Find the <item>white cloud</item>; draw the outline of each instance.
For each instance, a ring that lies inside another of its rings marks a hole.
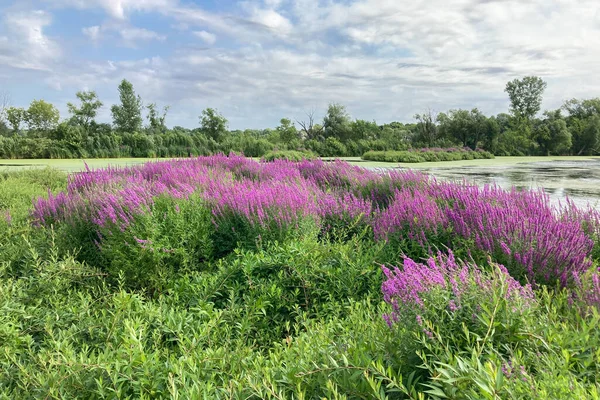
[[[194,31],[193,34],[202,40],[207,44],[212,45],[216,42],[217,38],[215,34],[205,31]]]
[[[24,12],[6,13],[3,19],[3,23],[7,32],[7,36],[0,37],[0,65],[3,64],[17,68],[40,70],[47,70],[51,68],[53,63],[61,57],[62,52],[60,46],[53,40],[48,37],[44,32],[44,28],[52,23],[51,15],[41,10],[33,10],[35,11]]]
[[[82,33],[86,36],[90,38],[94,42],[98,40],[100,36],[100,26],[92,26],[88,27],[82,28]]]
[[[84,28],[84,35],[103,39],[105,44],[139,46],[152,51],[151,41],[162,40],[173,45],[169,56],[156,51],[157,59],[110,61],[110,52],[105,62],[62,64],[54,69],[57,79],[52,84],[65,90],[77,83],[112,88],[109,95],[114,97],[119,79],[132,79],[141,95],[149,100],[173,105],[170,123],[195,126],[199,109],[210,106],[218,107],[231,121],[232,128],[274,125],[282,116],[301,118],[306,109],[324,110],[329,101],[345,103],[354,116],[383,122],[391,120],[411,120],[414,113],[429,107],[439,111],[460,107],[478,107],[489,114],[508,110],[508,99],[503,91],[506,81],[519,76],[537,74],[548,81],[544,107],[557,107],[566,98],[599,96],[600,40],[600,4],[595,0],[522,0],[415,0],[408,2],[385,0],[324,1],[320,0],[268,0],[238,3],[227,11],[208,11],[185,0],[60,0],[80,8],[103,8],[110,17],[101,26]],[[49,60],[52,52],[39,50],[57,45],[42,32],[48,21],[39,18],[32,24],[13,24],[3,30],[0,26],[0,65],[9,57],[12,63],[31,63],[33,51]],[[184,47],[190,33],[172,29],[167,35],[148,25],[133,27],[124,18],[137,11],[159,13],[173,26],[190,31],[207,44],[223,43],[218,49],[199,46]],[[34,50],[18,53],[18,47],[12,44],[18,29],[20,40]],[[52,65],[47,62],[36,62],[37,66]]]
[[[124,27],[117,30],[119,34],[127,45],[135,46],[139,41],[149,41],[153,40],[164,41],[167,37],[158,33],[144,28],[130,27]]]
[[[252,15],[251,20],[264,26],[278,33],[286,35],[290,33],[293,27],[293,26],[289,20],[276,11],[272,9],[254,9]]]
[[[125,19],[131,11],[155,11],[171,7],[177,4],[177,0],[44,0],[49,3],[50,3],[54,6],[69,6],[84,9],[97,8],[97,7],[105,9],[106,12],[113,17],[119,19]]]
[[[119,44],[129,47],[136,47],[141,43],[155,40],[160,41],[165,41],[167,37],[154,31],[148,29],[132,26],[130,24],[121,22],[109,22],[99,26],[92,26],[83,28],[82,33],[96,43],[100,38],[108,35],[114,37],[115,34],[120,40]]]

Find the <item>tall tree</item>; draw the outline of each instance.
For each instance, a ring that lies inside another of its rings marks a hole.
[[[123,79],[118,88],[121,105],[112,105],[111,110],[113,118],[113,124],[118,131],[131,133],[140,131],[142,126],[142,101],[139,95],[136,95],[132,84],[128,80]]]
[[[72,114],[72,121],[81,126],[87,131],[97,115],[98,111],[104,104],[99,100],[95,91],[77,91],[76,96],[80,101],[80,105],[78,106],[71,103],[67,103],[69,113]]]
[[[288,145],[295,140],[299,139],[299,135],[297,130],[291,120],[283,117],[280,121],[280,125],[276,129],[279,135],[280,141],[286,145]]]
[[[162,114],[159,114],[156,103],[151,103],[146,106],[148,113],[147,118],[149,123],[148,128],[155,132],[162,132],[166,131],[166,126],[165,122],[168,111],[170,107],[168,106],[163,107],[163,110]]]
[[[470,111],[461,109],[455,110],[450,110],[448,114],[444,113],[440,113],[437,118],[441,135],[452,139],[465,147],[476,148],[480,141],[484,140],[488,133],[487,131],[490,127],[486,118],[476,107]]]
[[[33,100],[30,105],[25,114],[25,120],[30,130],[47,133],[50,130],[56,127],[60,118],[59,112],[54,105],[43,100]]]
[[[540,152],[544,155],[548,155],[553,154],[557,155],[566,154],[572,146],[572,137],[567,127],[565,120],[562,118],[560,110],[556,110],[554,111],[548,111],[544,113],[544,119],[535,124],[532,132],[534,140],[538,143]]]
[[[344,105],[333,103],[328,105],[328,109],[323,121],[324,137],[333,137],[343,141],[350,139],[351,129],[351,119]]]
[[[600,153],[600,98],[582,100],[574,99],[565,102],[563,107],[569,114],[566,120],[567,126],[572,135],[573,144],[572,149],[574,154],[581,155],[590,155]]]
[[[26,111],[22,108],[18,107],[8,107],[6,110],[6,118],[14,131],[17,133],[20,131],[21,125],[25,120]]]
[[[530,122],[540,110],[543,93],[547,86],[546,82],[539,77],[535,76],[527,76],[521,79],[515,79],[507,83],[505,90],[508,94],[511,104],[511,113],[518,119]]]
[[[216,109],[208,108],[203,110],[200,117],[201,131],[208,137],[213,139],[218,142],[222,139],[225,134],[227,130],[227,126],[228,122],[226,118],[220,114]]]
[[[438,139],[438,128],[436,124],[437,117],[435,113],[429,108],[427,111],[421,114],[417,114],[413,117],[418,121],[415,127],[416,131],[415,142],[421,145],[424,145],[428,147],[433,147],[435,143]]]
[[[382,131],[375,121],[369,121],[358,119],[352,122],[351,121],[350,131],[351,133],[350,138],[353,140],[376,140],[380,136]]]

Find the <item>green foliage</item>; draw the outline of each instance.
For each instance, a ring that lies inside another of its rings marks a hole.
[[[142,127],[142,118],[141,113],[142,105],[142,101],[139,95],[136,96],[132,83],[124,79],[123,79],[118,88],[121,105],[112,105],[111,110],[114,125],[116,130],[120,132],[127,132],[131,133],[140,131]]]
[[[18,132],[20,131],[21,123],[25,122],[26,116],[26,112],[23,108],[15,107],[10,107],[6,109],[6,118],[12,127],[13,131]]]
[[[316,154],[309,151],[302,151],[286,150],[284,151],[272,151],[264,155],[263,160],[266,161],[272,161],[282,159],[290,161],[301,161],[305,159],[313,159],[318,158]]]
[[[46,132],[56,127],[60,119],[59,111],[51,104],[42,100],[33,100],[28,108],[25,112],[24,117],[25,122],[27,123],[30,130],[42,132]]]
[[[540,111],[543,93],[547,86],[547,83],[537,76],[527,76],[521,79],[515,79],[507,83],[505,90],[509,97],[511,104],[511,111],[518,120],[530,120],[534,118],[536,114]]]
[[[154,203],[150,213],[137,216],[135,222],[130,228],[123,231],[110,225],[106,226],[99,233],[98,241],[94,242],[94,232],[86,235],[88,243],[81,242],[81,229],[90,229],[84,226],[74,230],[70,227],[66,227],[66,243],[79,243],[81,247],[72,249],[79,252],[85,246],[86,248],[81,257],[91,265],[97,265],[107,272],[109,277],[115,280],[118,276],[121,283],[129,287],[139,289],[160,290],[174,274],[183,270],[196,270],[205,268],[206,263],[213,258],[213,246],[211,234],[213,230],[210,210],[197,198],[179,201],[168,197],[160,197]]]
[[[219,147],[220,150],[228,154],[232,152],[241,153],[249,157],[261,157],[270,151],[274,149],[274,144],[265,138],[256,138],[244,132],[237,135],[230,135],[223,141]]]
[[[527,128],[525,131],[509,130],[504,132],[499,135],[496,155],[507,156],[511,155],[516,156],[523,156],[533,154],[536,148],[534,141],[529,136]]]
[[[227,119],[223,116],[216,110],[211,108],[206,108],[208,109],[203,110],[201,116],[200,115],[201,130],[206,136],[216,141],[220,141],[225,134],[227,128]]]
[[[76,125],[80,125],[87,131],[89,130],[90,126],[94,121],[99,109],[103,106],[103,103],[99,100],[95,91],[77,91],[76,96],[81,103],[79,107],[69,102],[67,106],[69,113],[72,114],[72,122]]]
[[[598,398],[600,389],[600,315],[567,289],[539,288],[529,303],[507,295],[507,278],[491,265],[481,264],[483,276],[491,283],[483,289],[475,280],[461,296],[460,309],[452,311],[448,306],[455,295],[452,289],[428,291],[424,308],[406,308],[392,329],[380,317],[391,310],[382,300],[380,263],[388,258],[385,242],[376,244],[368,232],[343,233],[338,226],[329,236],[299,227],[298,232],[256,241],[259,231],[251,231],[223,258],[217,259],[218,246],[211,215],[197,197],[185,201],[158,197],[150,214],[139,218],[125,231],[106,228],[101,257],[112,260],[108,268],[93,267],[98,260],[78,261],[84,253],[101,251],[79,234],[63,238],[65,226],[43,229],[33,228],[28,218],[32,198],[66,188],[66,175],[50,169],[0,173],[0,309],[0,398],[260,398],[457,399]],[[79,250],[75,258],[69,249]]]
[[[494,124],[487,121],[489,120],[476,108],[470,111],[466,110],[450,110],[449,114],[440,113],[437,118],[439,125],[440,135],[452,139],[464,147],[469,147],[475,150],[481,142],[492,140],[496,133]]]
[[[415,127],[415,142],[418,146],[431,147],[435,146],[441,138],[436,122],[437,118],[430,109],[426,112],[421,114],[415,114],[414,118],[418,121]]]
[[[347,147],[335,137],[329,137],[323,141],[307,141],[306,145],[308,149],[324,157],[346,156],[347,152]]]
[[[157,107],[155,103],[151,103],[146,106],[148,113],[147,117],[149,124],[148,128],[151,132],[156,133],[161,132],[165,132],[167,129],[165,122],[167,113],[168,113],[169,108],[168,106],[164,106],[162,115],[159,114]]]
[[[546,112],[542,119],[535,119],[546,83],[538,77],[527,77],[507,83],[506,91],[511,99],[511,115],[503,113],[490,117],[483,115],[477,108],[470,110],[457,109],[437,114],[431,110],[415,115],[415,123],[392,122],[384,125],[361,119],[352,120],[342,104],[330,103],[321,124],[316,123],[313,110],[307,114],[308,120],[296,120],[299,130],[289,118],[283,118],[275,129],[252,129],[228,131],[227,119],[213,108],[205,108],[200,117],[200,127],[192,130],[176,126],[170,129],[166,126],[167,105],[160,113],[155,103],[147,104],[147,125],[142,127],[142,100],[135,93],[131,83],[124,79],[119,86],[121,104],[111,106],[114,128],[107,124],[98,124],[94,120],[103,104],[92,90],[76,92],[80,104],[67,103],[71,119],[58,125],[58,112],[54,106],[41,100],[32,102],[28,110],[7,106],[6,96],[0,119],[0,136],[13,139],[0,141],[0,158],[34,158],[41,157],[64,158],[89,157],[181,157],[236,152],[252,157],[261,157],[272,150],[309,150],[322,157],[360,156],[371,151],[407,151],[412,148],[444,148],[459,146],[480,149],[495,155],[543,155],[560,154],[591,155],[600,154],[600,99],[568,100],[562,108],[569,114],[563,117],[558,111]],[[428,154],[421,155],[427,161],[459,160],[456,155]],[[418,157],[410,154],[405,162],[420,162]],[[33,143],[23,138],[40,139],[41,143]],[[29,130],[22,131],[23,122],[28,123]],[[475,159],[483,153],[473,154]]]
[[[568,129],[566,123],[560,113],[560,109],[553,112],[546,112],[544,120],[534,126],[533,133],[533,137],[539,145],[539,149],[543,155],[548,155],[552,154],[557,155],[566,154],[572,146],[572,137],[571,133]]]
[[[325,138],[334,138],[343,142],[346,140],[351,139],[352,130],[350,117],[343,105],[337,103],[333,103],[328,106],[327,113],[323,120],[323,132]],[[340,155],[339,153],[334,155]]]
[[[299,135],[297,130],[293,123],[292,123],[290,119],[284,118],[280,120],[280,125],[276,129],[279,135],[279,138],[283,144],[288,145],[299,139]]]
[[[600,99],[591,99],[581,100],[573,99],[566,102],[563,107],[569,114],[566,120],[567,126],[571,134],[573,142],[573,153],[579,155],[591,155],[600,153]]]
[[[451,161],[455,161],[477,159],[489,159],[494,158],[493,154],[489,152],[481,150],[474,151],[462,149],[462,150],[447,151],[434,149],[430,150],[425,149],[422,151],[370,151],[363,154],[362,159],[371,161],[392,162],[413,163],[428,162]]]

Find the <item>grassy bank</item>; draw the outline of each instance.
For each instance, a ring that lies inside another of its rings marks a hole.
[[[490,398],[596,398],[600,387],[599,275],[594,272],[600,259],[600,219],[596,212],[569,207],[557,211],[539,193],[513,192],[431,181],[425,176],[413,172],[377,174],[341,162],[325,163],[318,161],[258,163],[242,157],[213,157],[70,175],[50,169],[0,173],[0,344],[0,398],[230,398],[251,399]]]

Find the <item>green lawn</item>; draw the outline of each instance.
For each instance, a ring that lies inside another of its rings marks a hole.
[[[600,159],[600,157],[574,156],[553,156],[545,157],[537,156],[533,157],[497,157],[493,159],[452,161],[442,162],[408,163],[391,163],[385,162],[365,161],[358,157],[341,157],[341,159],[355,165],[372,168],[391,168],[398,167],[418,169],[429,168],[447,168],[471,166],[485,167],[504,166],[512,166],[521,163],[527,163],[562,160],[563,161],[572,161],[594,159]],[[114,158],[110,159],[34,159],[0,160],[0,171],[51,167],[68,172],[79,171],[85,169],[84,161],[91,168],[98,168],[105,167],[109,165],[116,166],[128,166],[151,161],[165,160],[167,159],[147,158]],[[324,160],[330,160],[333,158],[324,158]]]

